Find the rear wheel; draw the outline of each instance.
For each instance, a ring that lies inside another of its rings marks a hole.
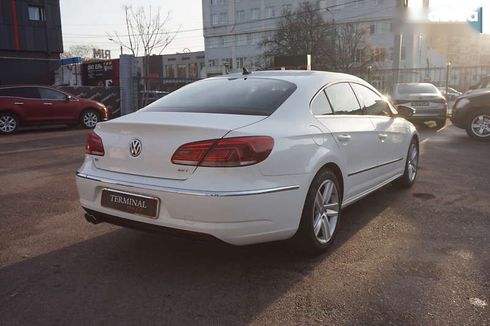
[[[18,127],[18,120],[16,116],[14,114],[6,112],[2,112],[1,114],[0,112],[0,133],[3,134],[11,134],[17,131]]]
[[[319,172],[313,181],[308,192],[303,211],[299,228],[293,240],[293,243],[297,249],[309,255],[317,255],[326,251],[333,241],[337,232],[337,228],[340,218],[341,200],[342,198],[338,181],[336,176],[330,169],[324,169]]]
[[[84,128],[91,129],[95,128],[96,125],[99,121],[99,113],[94,110],[86,110],[82,112],[81,117],[81,123]]]
[[[470,115],[472,116],[468,119],[468,123],[466,129],[467,134],[474,139],[484,141],[490,141],[490,113],[481,111]]]
[[[393,182],[393,185],[399,188],[410,188],[415,182],[417,175],[418,171],[419,155],[419,150],[418,141],[414,138],[411,142],[408,152],[406,161],[405,170],[404,174],[398,179]]]

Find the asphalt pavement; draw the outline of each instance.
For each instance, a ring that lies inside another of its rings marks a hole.
[[[462,130],[450,126],[439,132],[421,126],[423,140],[420,172],[416,185],[409,190],[396,190],[389,185],[344,210],[336,242],[327,254],[314,259],[302,257],[290,251],[282,242],[243,247],[235,247],[215,242],[190,241],[103,224],[91,225],[84,220],[75,185],[75,172],[82,163],[87,130],[60,128],[23,131],[16,135],[0,137],[0,325],[225,325],[264,324],[295,325],[324,324],[347,325],[490,325],[490,144],[470,140]]]

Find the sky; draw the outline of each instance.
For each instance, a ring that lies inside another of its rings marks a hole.
[[[183,52],[186,48],[192,51],[200,51],[204,49],[204,43],[202,31],[202,0],[60,0],[63,37],[65,52],[73,45],[93,45],[100,49],[112,50],[112,57],[117,57],[120,51],[119,46],[110,41],[106,33],[116,31],[122,34],[127,34],[125,28],[123,7],[127,5],[160,8],[162,14],[170,12],[171,17],[168,29],[172,31],[181,30],[175,39],[163,53],[172,53]]]

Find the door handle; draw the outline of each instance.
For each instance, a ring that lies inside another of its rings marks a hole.
[[[50,105],[49,106],[53,104],[53,103],[46,102],[42,104],[46,105]]]
[[[389,137],[388,136],[387,134],[380,133],[382,134],[378,134],[379,139],[384,140],[385,140]]]
[[[341,141],[348,141],[352,138],[351,136],[346,134],[341,134],[343,135],[339,135],[338,138]]]
[[[14,105],[24,105],[24,103],[22,102],[14,102]]]

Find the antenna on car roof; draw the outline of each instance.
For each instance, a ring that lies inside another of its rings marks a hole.
[[[244,67],[241,69],[243,69],[243,73],[241,74],[246,75],[248,75],[252,73],[246,69],[248,68]]]

